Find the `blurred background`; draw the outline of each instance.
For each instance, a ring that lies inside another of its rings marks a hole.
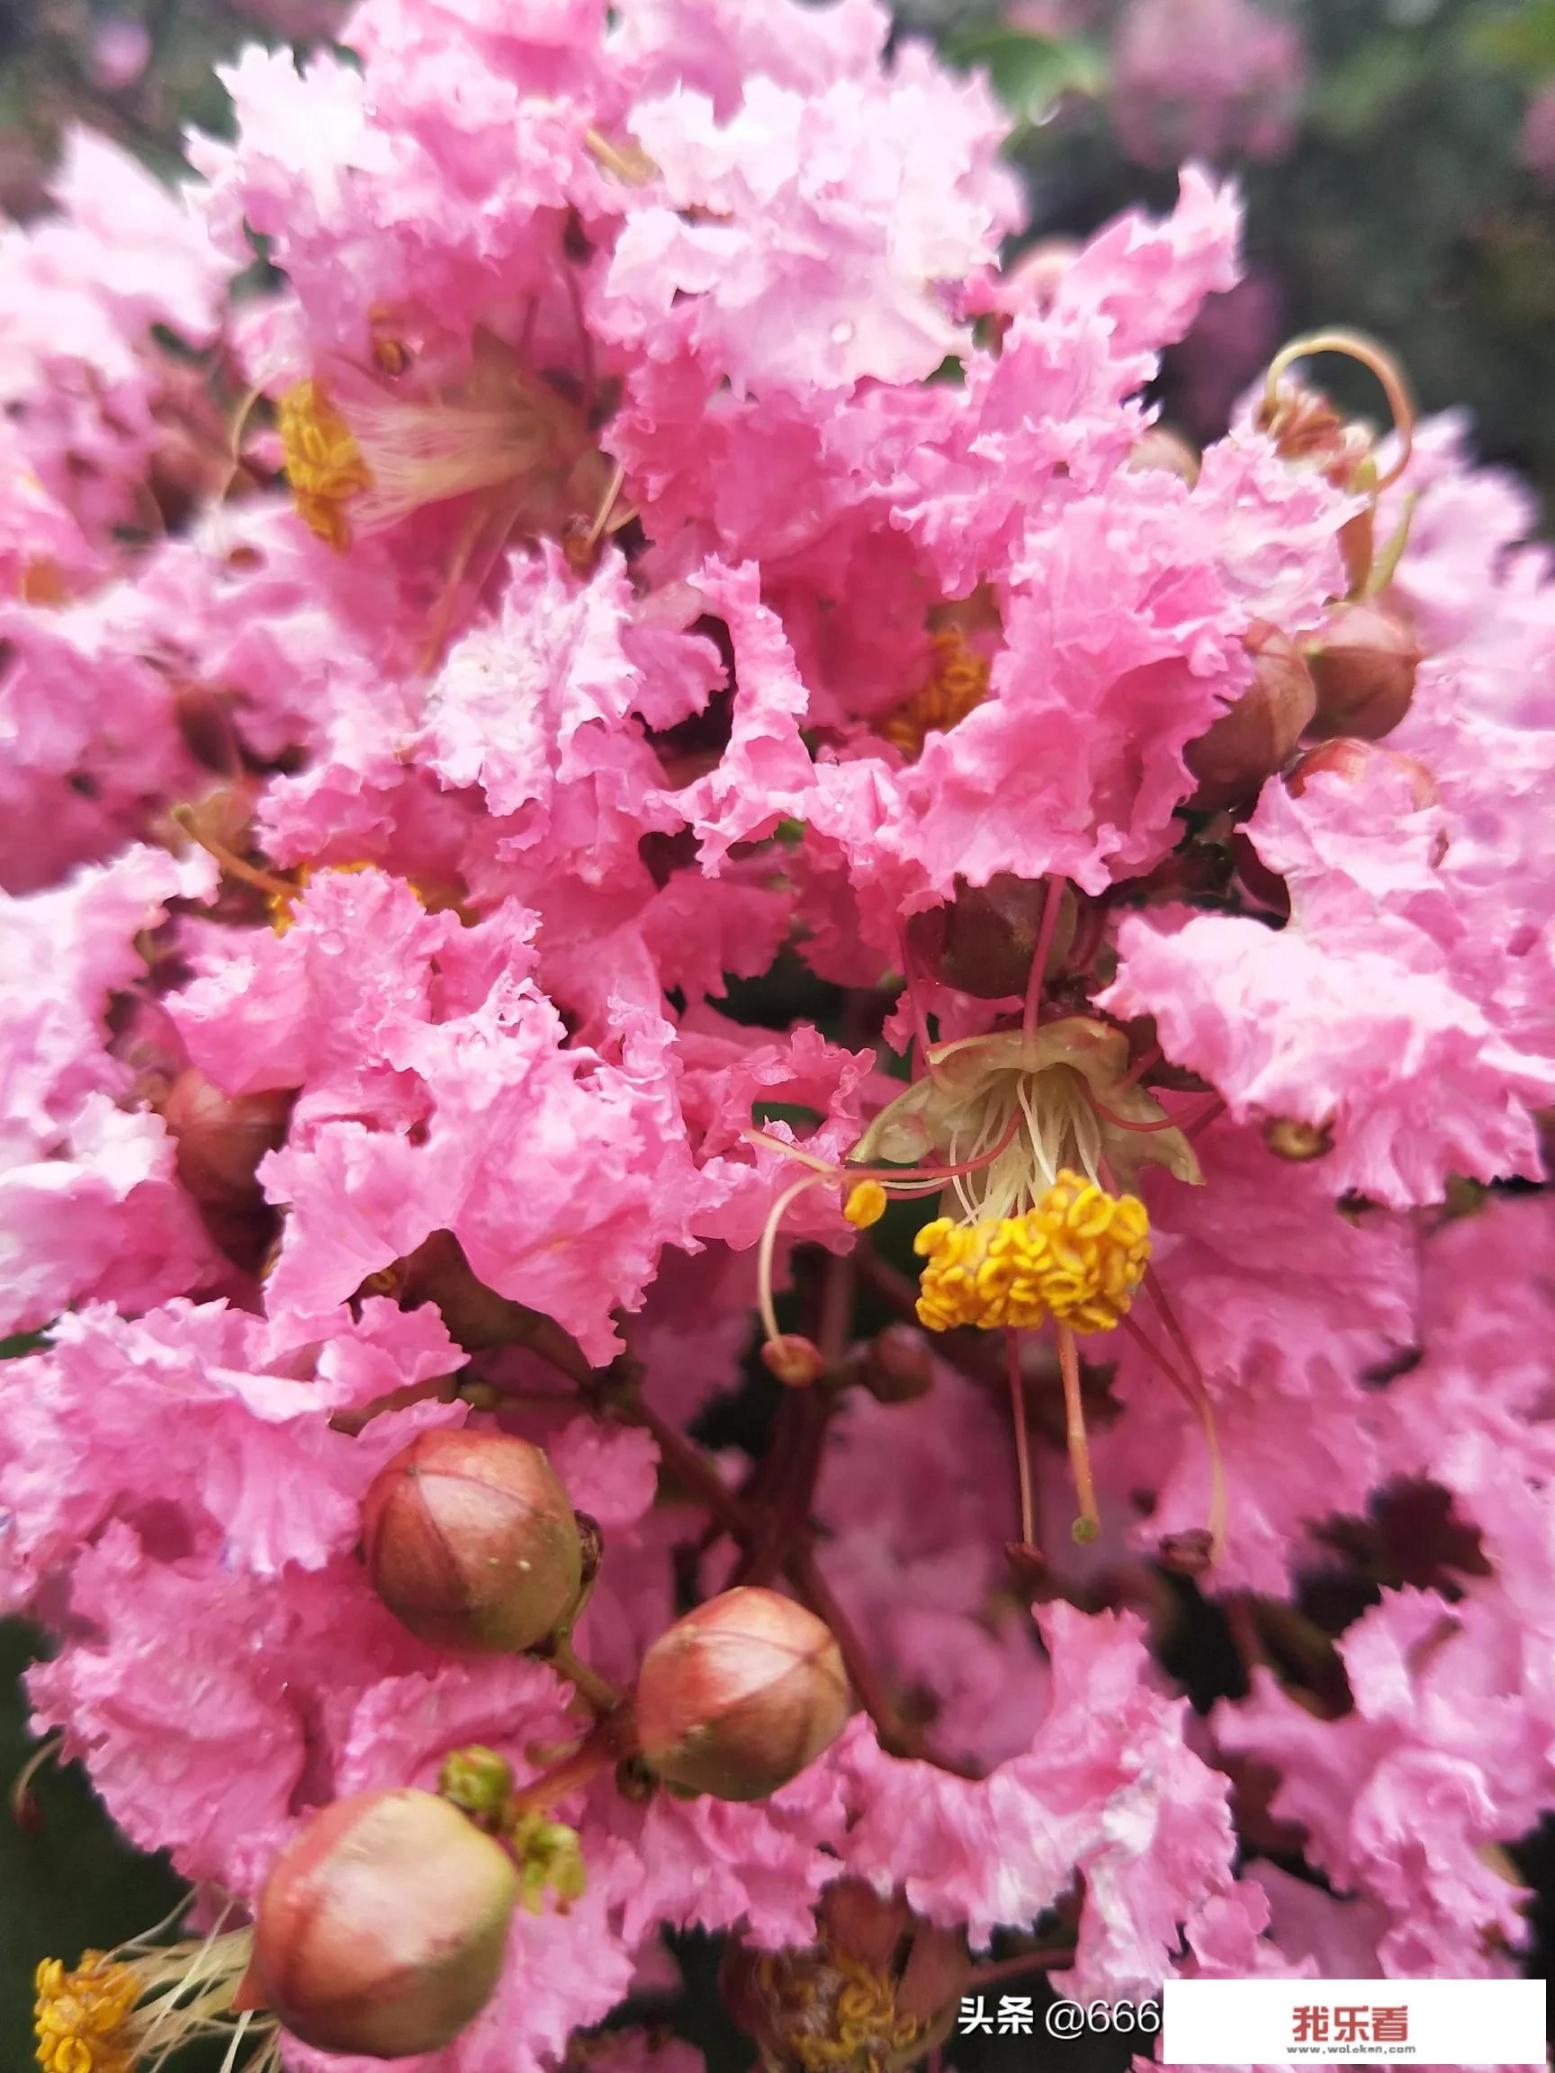
[[[1006,0],[1002,8],[951,0],[901,0],[897,34],[933,36],[953,65],[988,68],[1016,123],[1011,152],[1030,184],[1033,241],[1080,238],[1126,204],[1169,205],[1180,159],[1193,155],[1239,175],[1248,203],[1248,279],[1213,303],[1164,371],[1160,396],[1169,422],[1199,441],[1218,435],[1236,398],[1286,337],[1334,322],[1376,333],[1403,359],[1425,410],[1465,407],[1484,456],[1523,471],[1555,511],[1555,0]],[[183,127],[224,128],[225,100],[211,67],[246,41],[309,43],[327,39],[346,10],[324,0],[0,0],[0,216],[24,220],[44,208],[62,131],[80,121],[105,131],[168,177],[178,176]],[[31,1971],[43,1951],[74,1955],[143,1930],[173,1907],[180,1890],[164,1865],[136,1858],[112,1835],[79,1774],[47,1763],[10,1809],[0,1804],[0,2070],[31,2064]],[[0,1625],[0,1783],[16,1778],[30,1751],[17,1679],[34,1646],[28,1630]],[[750,2054],[719,2017],[708,1954],[689,1948],[689,2021],[715,2072],[748,2066]],[[1005,2038],[978,2053],[953,2043],[945,2059],[959,2068],[1031,2065],[1041,2046]],[[1376,408],[1362,381],[1352,397],[1328,362],[1322,371],[1356,408]],[[1088,2073],[1085,2045],[1064,2047],[1069,2073]],[[1212,1674],[1194,1695],[1206,1704],[1216,1689]]]

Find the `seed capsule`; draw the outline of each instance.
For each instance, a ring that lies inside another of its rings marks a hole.
[[[643,1661],[636,1693],[636,1726],[641,1755],[655,1773],[669,1784],[731,1800],[761,1799],[794,1778],[837,1737],[849,1714],[849,1692],[841,1655],[828,1628],[804,1607],[761,1587],[739,1587],[709,1601],[681,1619],[653,1644]]]
[[[386,1465],[368,1488],[363,1507],[363,1544],[372,1582],[382,1600],[411,1631],[436,1646],[478,1652],[523,1651],[551,1636],[577,1607],[583,1578],[579,1526],[563,1487],[540,1449],[514,1435],[446,1430],[423,1432]]]
[[[442,2048],[474,2018],[490,1998],[502,1970],[510,1919],[519,1894],[519,1875],[508,1853],[445,1800],[416,1789],[362,1793],[323,1809],[276,1861],[258,1902],[255,1930],[255,1976],[267,2004],[297,2038],[321,2050],[396,2059]]]

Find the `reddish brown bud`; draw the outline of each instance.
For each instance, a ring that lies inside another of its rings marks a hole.
[[[1171,473],[1191,488],[1197,484],[1201,470],[1201,457],[1191,444],[1179,434],[1158,424],[1146,431],[1131,450],[1126,465],[1131,471]]]
[[[986,886],[973,888],[959,881],[955,898],[944,906],[915,916],[908,922],[908,942],[926,974],[973,996],[992,1000],[1025,994],[1044,914],[1048,890],[1046,881],[1029,881],[998,873]],[[1076,930],[1077,904],[1071,888],[1064,888],[1047,962],[1047,976],[1051,976],[1069,954]]]
[[[1286,779],[1292,793],[1301,797],[1311,779],[1328,773],[1350,783],[1364,783],[1369,773],[1392,768],[1409,779],[1414,806],[1419,809],[1438,804],[1440,796],[1433,774],[1423,762],[1412,756],[1359,739],[1339,737],[1303,754]]]
[[[406,1789],[363,1793],[324,1808],[278,1858],[260,1895],[255,1922],[255,1972],[267,2005],[300,2040],[321,2050],[393,2059],[438,2050],[458,2034],[485,2006],[501,1974],[510,1919],[519,1894],[519,1873],[506,1851],[446,1801],[423,1791]]]
[[[522,1651],[554,1633],[576,1606],[582,1585],[579,1529],[566,1493],[541,1450],[521,1438],[501,1433],[443,1429],[422,1433],[383,1467],[368,1489],[363,1506],[363,1546],[375,1589],[389,1609],[418,1637],[445,1648],[485,1652]]]
[[[731,1800],[764,1798],[798,1775],[840,1733],[849,1713],[848,1684],[840,1653],[828,1628],[808,1610],[767,1589],[749,1586],[730,1590],[687,1614],[653,1644],[643,1661],[636,1692],[636,1726],[640,1753],[656,1774],[673,1785]]]
[[[1189,769],[1200,782],[1191,804],[1205,810],[1228,806],[1251,795],[1286,762],[1312,720],[1317,696],[1310,672],[1293,640],[1276,626],[1260,620],[1247,633],[1244,643],[1255,664],[1253,686],[1184,752]]]
[[[255,1174],[263,1156],[283,1143],[294,1095],[290,1089],[233,1096],[225,1094],[195,1068],[188,1068],[178,1075],[160,1107],[165,1124],[174,1141],[177,1175],[191,1196],[200,1203],[225,1208],[247,1208],[262,1202],[263,1195]]]
[[[915,1326],[899,1322],[880,1331],[864,1349],[856,1370],[858,1381],[882,1403],[898,1403],[916,1400],[931,1391],[933,1384],[933,1362],[925,1334]]]
[[[1319,740],[1348,735],[1371,741],[1382,739],[1400,723],[1410,708],[1422,653],[1412,628],[1399,612],[1377,603],[1356,603],[1337,606],[1323,631],[1305,651],[1317,693],[1317,713],[1308,731]]]

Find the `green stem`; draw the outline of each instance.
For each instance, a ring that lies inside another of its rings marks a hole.
[[[614,1714],[626,1703],[627,1694],[594,1670],[577,1655],[569,1640],[558,1640],[548,1655],[542,1658],[562,1677],[573,1684],[578,1692],[598,1716]]]

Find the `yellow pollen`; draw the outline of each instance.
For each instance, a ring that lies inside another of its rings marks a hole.
[[[235,1993],[253,1958],[253,1934],[249,1928],[223,1932],[220,1921],[207,1937],[162,1945],[147,1939],[131,1940],[111,1953],[88,1949],[73,1969],[55,1957],[42,1961],[35,1974],[36,2063],[48,2073],[154,2073],[188,2045],[202,2040],[228,2047],[223,2066],[235,2073],[244,2043],[255,2048],[241,2062],[241,2073],[280,2073],[277,2025],[270,2014],[233,2008]]]
[[[371,487],[373,478],[350,427],[319,382],[307,379],[291,387],[280,399],[278,416],[287,476],[297,510],[310,529],[338,552],[351,545],[351,529],[343,508],[353,498]]]
[[[141,1982],[128,1965],[110,1962],[105,1953],[88,1950],[77,1967],[68,1971],[60,1959],[46,1959],[37,1967],[35,2017],[38,2065],[47,2073],[132,2073],[136,2047],[126,2028],[140,1998]]]
[[[925,1260],[916,1315],[927,1328],[942,1331],[962,1326],[1035,1328],[1052,1316],[1081,1334],[1111,1329],[1130,1306],[1150,1256],[1149,1223],[1145,1205],[1134,1195],[1115,1196],[1066,1168],[1028,1213],[961,1224],[941,1217],[917,1233],[914,1250]]]
[[[971,647],[958,627],[951,626],[932,635],[933,665],[927,682],[882,723],[879,732],[906,756],[917,757],[931,732],[948,731],[984,700],[989,687],[990,663]]]
[[[832,1949],[829,1961],[843,1982],[831,2004],[829,2029],[825,2035],[813,2031],[790,2033],[789,2042],[805,2073],[866,2073],[884,2067],[892,2054],[915,2041],[923,2028],[915,2018],[898,2012],[893,1981],[852,1955]]]
[[[885,1212],[887,1205],[887,1195],[881,1184],[873,1180],[865,1180],[854,1186],[846,1200],[843,1211],[846,1220],[859,1229],[867,1228],[878,1222]]]
[[[343,874],[356,874],[375,867],[366,859],[326,866],[302,865],[294,873],[294,884],[286,891],[275,891],[267,896],[266,905],[273,931],[279,937],[289,932],[295,921],[295,900],[303,893],[321,869]],[[411,891],[418,891],[412,882]]]

